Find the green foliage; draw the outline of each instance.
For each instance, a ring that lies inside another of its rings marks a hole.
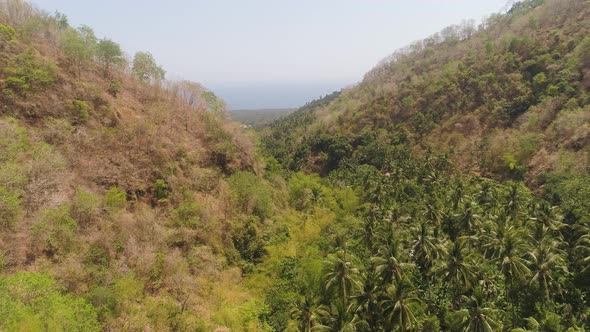
[[[317,153],[322,152],[327,154],[327,158],[324,172],[327,173],[337,168],[343,159],[351,155],[352,151],[352,147],[347,138],[342,136],[335,136],[321,135],[315,139],[311,146],[311,151]]]
[[[114,97],[117,97],[121,90],[121,82],[117,80],[114,80],[109,83],[108,92],[110,94]]]
[[[100,206],[99,200],[96,196],[89,192],[79,189],[78,189],[74,198],[73,203],[71,214],[74,219],[81,225],[86,225],[90,224],[94,217],[98,214],[98,210]]]
[[[4,185],[0,184],[0,224],[5,228],[10,228],[18,221],[21,214],[21,196],[18,192],[12,191],[5,187]]]
[[[109,39],[101,39],[96,46],[96,56],[98,60],[103,66],[105,76],[110,75],[110,71],[112,66],[121,64],[125,62],[122,51],[120,45],[116,43]]]
[[[590,221],[590,203],[586,198],[590,193],[590,178],[586,175],[562,174],[548,174],[544,176],[545,188],[545,197],[554,204],[559,204],[564,211],[568,212],[570,218],[574,218],[578,220]]]
[[[128,273],[115,280],[113,287],[114,296],[117,300],[117,309],[122,311],[136,303],[143,298],[144,283],[132,273]]]
[[[89,291],[88,300],[96,309],[98,318],[100,322],[104,322],[115,316],[116,312],[117,300],[114,293],[112,289],[105,287],[96,286]]]
[[[590,37],[585,37],[582,41],[576,48],[576,54],[578,58],[578,60],[580,64],[583,68],[590,68]]]
[[[0,329],[8,331],[78,331],[82,332],[93,331],[100,331],[101,327],[97,319],[97,313],[94,307],[82,299],[62,294],[60,289],[52,278],[46,274],[27,272],[20,272],[12,276],[0,276]]]
[[[11,60],[8,66],[2,70],[6,76],[4,93],[9,97],[17,95],[24,96],[30,91],[34,91],[52,84],[55,80],[55,74],[56,70],[53,65],[41,59],[31,51],[18,55]]]
[[[533,79],[533,89],[538,96],[540,96],[544,93],[547,86],[547,78],[545,74],[546,73],[540,73],[536,75],[535,75]]]
[[[11,27],[6,25],[0,24],[0,50],[2,50],[15,43],[16,41],[15,36],[16,32],[15,32],[14,28]]]
[[[67,16],[64,14],[56,11],[54,14],[55,24],[56,22],[57,28],[61,31],[63,31],[69,28],[70,27]]]
[[[20,126],[17,120],[12,118],[0,119],[0,224],[5,228],[10,228],[19,220],[22,213],[22,197],[28,178],[25,169],[23,169],[22,161],[29,146],[26,130]]]
[[[249,172],[238,172],[229,177],[228,182],[232,191],[237,206],[239,210],[246,214],[253,214],[262,219],[269,217],[273,210],[271,190],[264,180]]]
[[[157,64],[152,54],[148,52],[137,52],[134,57],[132,71],[135,76],[141,81],[159,81],[164,79],[165,75],[165,71],[159,66]]]
[[[309,210],[317,206],[324,206],[332,202],[332,194],[329,189],[321,183],[320,177],[315,174],[307,175],[301,172],[293,174],[289,180],[289,201],[292,207],[301,211]]]
[[[167,183],[163,179],[159,179],[155,181],[154,191],[155,199],[159,202],[165,201],[167,198],[169,194],[169,188]]]
[[[33,227],[33,233],[36,239],[37,244],[44,253],[50,257],[57,256],[63,256],[72,250],[76,241],[76,233],[78,229],[78,224],[71,216],[71,206],[64,205],[60,207],[52,209],[47,209],[41,212],[39,217]]]
[[[8,117],[6,118],[0,119],[0,162],[6,162],[15,159],[18,154],[24,152],[29,147],[27,134],[25,128],[21,127],[16,119]]]
[[[126,193],[118,187],[113,187],[107,191],[105,195],[104,202],[105,207],[111,211],[116,212],[126,207],[127,199]]]
[[[247,262],[254,263],[259,263],[267,253],[266,249],[264,248],[265,243],[259,233],[256,217],[251,217],[242,221],[241,224],[234,228],[232,238],[235,249],[239,252],[241,259]],[[248,272],[249,267],[244,265],[246,272]]]
[[[61,40],[61,46],[64,53],[72,65],[76,68],[78,76],[80,79],[82,67],[92,59],[96,53],[97,39],[92,29],[86,26],[82,26],[77,29],[69,28],[62,33]]]
[[[92,108],[86,101],[80,100],[74,100],[69,106],[71,114],[73,115],[73,124],[84,124],[89,120],[90,116],[90,112]]]
[[[201,207],[196,201],[189,199],[184,199],[174,211],[175,215],[175,220],[177,224],[186,227],[195,229],[200,225],[201,217],[203,212]]]

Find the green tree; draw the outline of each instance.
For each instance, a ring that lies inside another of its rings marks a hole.
[[[484,301],[483,293],[478,289],[476,289],[473,294],[473,295],[467,298],[466,308],[459,311],[458,315],[462,317],[462,323],[463,331],[468,332],[493,332],[502,330],[502,323],[498,320],[499,312],[486,304]]]
[[[0,24],[0,50],[2,50],[15,43],[15,37],[16,33],[14,29],[14,28],[11,27],[6,25]]]
[[[416,294],[416,293],[411,284],[405,277],[401,279],[397,280],[390,286],[389,286],[381,304],[383,308],[383,317],[387,325],[390,331],[397,327],[402,332],[408,331],[416,327],[415,307],[421,303]]]
[[[583,39],[583,41],[576,47],[576,51],[580,65],[584,68],[589,68],[590,66],[590,37],[587,37]]]
[[[456,296],[466,290],[471,289],[476,276],[474,271],[474,267],[470,261],[471,254],[468,252],[467,243],[467,238],[458,238],[451,246],[446,262],[438,268],[437,273],[442,277],[444,282],[451,284]]]
[[[99,62],[103,67],[104,74],[107,78],[110,74],[112,66],[121,64],[125,62],[122,51],[120,45],[116,43],[109,39],[103,39],[98,42],[96,49],[96,56]]]
[[[77,29],[70,28],[64,31],[61,40],[61,45],[64,53],[72,65],[76,68],[78,77],[79,79],[81,76],[81,69],[93,58],[96,53],[96,49],[97,39],[92,29],[86,26],[82,26]]]
[[[67,16],[64,14],[56,11],[54,14],[54,19],[57,26],[60,31],[63,31],[69,28],[70,27]]]
[[[53,279],[48,274],[27,272],[19,272],[13,275],[0,277],[0,329],[4,331],[77,331],[83,332],[100,331],[101,327],[97,319],[97,313],[94,307],[81,298],[74,297],[68,294],[63,294],[61,289]]]
[[[374,264],[376,271],[380,274],[382,279],[385,284],[391,283],[395,280],[401,280],[406,269],[412,267],[411,263],[404,262],[404,258],[407,257],[402,250],[402,247],[400,241],[392,235],[389,236],[387,241],[379,247],[377,256],[371,258],[371,262]]]
[[[132,71],[135,76],[141,81],[146,82],[151,80],[158,81],[165,79],[165,71],[159,66],[157,64],[152,54],[148,52],[137,52],[134,57]]]
[[[291,311],[291,318],[297,322],[297,326],[300,332],[304,332],[325,331],[330,330],[325,326],[321,324],[322,319],[328,315],[327,311],[322,307],[315,306],[312,299],[306,297],[303,301],[297,304]]]
[[[339,298],[342,303],[348,303],[352,292],[360,286],[357,279],[359,275],[359,271],[350,259],[351,255],[347,255],[343,250],[339,250],[336,254],[332,255],[328,260],[328,271],[325,276],[326,283],[324,288],[328,291],[332,291],[335,290]]]
[[[550,241],[548,240],[538,244],[534,251],[529,254],[531,258],[531,265],[532,275],[530,281],[532,283],[536,283],[539,287],[544,296],[544,300],[546,301],[550,300],[551,289],[558,281],[557,279],[559,275],[566,274],[568,273],[564,251],[559,248],[559,243],[555,241]]]

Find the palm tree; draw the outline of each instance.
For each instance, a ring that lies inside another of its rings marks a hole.
[[[354,312],[352,305],[347,305],[344,303],[337,301],[331,305],[330,309],[327,313],[324,320],[326,325],[330,327],[328,331],[349,332],[366,331],[366,322],[358,317]]]
[[[431,235],[429,227],[425,221],[417,224],[412,224],[410,227],[411,237],[414,239],[411,243],[411,255],[423,274],[427,274],[435,261],[447,253],[445,248],[435,236]]]
[[[353,297],[355,300],[356,306],[354,312],[359,316],[361,320],[365,322],[369,330],[373,331],[378,330],[379,310],[379,303],[378,298],[380,291],[380,276],[375,270],[371,270],[363,275],[363,284],[362,289],[359,294]]]
[[[443,216],[443,211],[439,207],[438,201],[436,198],[432,198],[429,202],[427,202],[424,209],[421,214],[424,219],[432,223],[434,227],[434,233],[437,238]]]
[[[498,315],[498,310],[491,308],[484,303],[484,298],[482,293],[479,289],[475,289],[471,297],[465,297],[466,301],[466,308],[459,311],[459,314],[463,316],[463,331],[468,332],[493,332],[502,330],[502,324],[496,318]]]
[[[507,215],[511,217],[512,220],[516,220],[518,212],[520,211],[521,207],[526,204],[526,199],[521,193],[520,187],[518,183],[512,182],[509,187],[507,192],[506,199],[504,206],[505,211]]]
[[[582,267],[582,272],[586,271],[590,266],[590,227],[583,225],[576,225],[575,229],[578,233],[583,234],[576,240],[575,244],[574,251],[579,258],[577,261]]]
[[[347,255],[343,250],[339,250],[336,254],[331,256],[328,260],[329,272],[325,275],[326,283],[325,289],[328,291],[335,289],[342,303],[347,303],[353,289],[358,287],[357,277],[359,273],[359,271],[347,257],[353,257],[349,254]]]
[[[404,262],[403,258],[407,256],[403,253],[400,240],[396,238],[391,234],[386,237],[386,241],[379,248],[376,256],[371,258],[371,261],[375,267],[375,270],[382,276],[383,283],[388,284],[394,281],[402,278],[405,269],[412,267],[411,263]]]
[[[557,236],[561,236],[561,230],[565,225],[562,221],[563,217],[559,213],[557,207],[551,205],[547,202],[543,201],[536,203],[532,204],[530,215],[532,215],[531,220],[543,225],[553,234]]]
[[[306,297],[303,301],[296,305],[291,311],[291,319],[293,319],[297,322],[299,331],[305,332],[320,331],[328,331],[327,326],[321,324],[321,322],[327,315],[327,311],[321,306],[316,306],[313,304],[313,300],[308,297]]]
[[[479,225],[480,215],[476,213],[478,208],[477,203],[470,201],[466,201],[463,208],[457,215],[459,221],[460,229],[468,234],[473,234],[475,230]]]
[[[467,237],[459,237],[452,245],[447,256],[446,263],[439,267],[436,273],[441,276],[444,282],[453,286],[455,296],[472,287],[472,283],[475,278],[474,268],[470,263],[470,254],[467,253]]]
[[[417,297],[415,291],[406,277],[395,281],[388,289],[382,300],[381,304],[383,311],[383,316],[385,321],[384,325],[389,327],[390,331],[396,327],[403,332],[407,331],[415,327],[416,321],[414,310],[414,306],[420,304],[421,302]]]
[[[479,205],[482,206],[490,207],[492,206],[495,199],[495,193],[491,184],[489,181],[483,181],[480,188],[479,192],[477,194],[476,198]]]
[[[509,226],[506,222],[499,221],[495,230],[492,230],[484,235],[484,253],[491,258],[497,261],[500,269],[504,276],[505,298],[512,304],[512,318],[513,328],[516,323],[516,309],[514,305],[514,297],[510,297],[510,292],[513,288],[513,284],[515,280],[524,280],[531,272],[527,265],[531,263],[524,258],[529,248],[528,244],[524,241],[525,237],[522,231],[513,226]]]
[[[533,252],[529,254],[531,258],[531,269],[533,272],[530,283],[536,282],[544,295],[544,300],[550,300],[550,295],[549,290],[560,273],[568,274],[565,258],[565,253],[558,247],[559,243],[555,241],[545,240],[537,245],[537,246]]]
[[[457,181],[455,185],[453,186],[450,197],[450,202],[453,210],[456,211],[465,198],[464,187],[462,182],[458,181]]]

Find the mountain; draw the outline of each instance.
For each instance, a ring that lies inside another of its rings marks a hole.
[[[588,52],[590,41],[587,37],[589,28],[588,7],[585,1],[521,1],[506,14],[489,16],[478,28],[469,24],[451,27],[395,53],[369,72],[360,84],[343,92],[338,98],[309,112],[314,118],[312,125],[286,125],[299,117],[297,113],[277,124],[270,144],[285,140],[281,147],[288,149],[277,154],[278,160],[297,170],[302,162],[303,168],[312,169],[311,160],[326,173],[331,169],[328,160],[317,160],[318,153],[328,151],[314,145],[314,139],[320,136],[336,140],[345,137],[352,150],[359,151],[369,134],[383,143],[402,133],[414,150],[424,152],[430,150],[446,153],[463,171],[501,179],[524,179],[527,183],[541,186],[543,175],[561,173],[585,174],[588,168],[588,103],[589,71]],[[384,164],[375,164],[380,170],[388,167]],[[287,131],[291,136],[282,136]]]
[[[590,177],[588,173],[590,122],[590,0],[527,0],[513,3],[506,13],[490,15],[478,28],[468,21],[450,27],[383,60],[359,84],[317,99],[253,132],[230,120],[222,99],[195,81],[166,81],[166,73],[148,51],[127,57],[115,41],[97,38],[89,26],[71,27],[62,13],[48,14],[22,0],[0,0],[0,271],[0,331],[574,331],[587,331],[590,326]]]
[[[291,211],[284,217],[290,234],[283,243],[272,242],[268,247],[270,259],[278,268],[262,261],[258,275],[272,275],[265,297],[268,308],[268,321],[276,330],[403,331],[588,331],[589,252],[588,239],[590,207],[585,198],[590,191],[589,160],[590,97],[590,2],[583,0],[529,0],[514,2],[506,13],[491,15],[476,27],[468,21],[445,29],[390,56],[366,74],[362,83],[311,103],[261,130],[261,143],[267,159],[267,173],[286,177]]]
[[[0,4],[0,223],[0,330],[6,331],[211,330],[223,325],[226,306],[239,306],[249,301],[250,295],[239,287],[241,273],[227,258],[236,256],[231,234],[242,225],[235,217],[235,185],[229,182],[233,175],[250,170],[248,180],[255,182],[262,169],[251,139],[243,133],[238,124],[228,121],[220,100],[200,85],[190,82],[169,82],[162,80],[164,72],[147,52],[136,53],[133,63],[127,64],[117,44],[109,40],[98,40],[90,27],[71,28],[62,14],[49,15],[20,0],[2,0]]]

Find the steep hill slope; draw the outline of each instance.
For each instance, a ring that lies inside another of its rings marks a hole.
[[[260,172],[261,168],[250,139],[234,124],[226,120],[222,102],[200,85],[189,82],[166,82],[162,80],[164,73],[147,53],[136,55],[132,68],[117,51],[119,46],[108,40],[97,40],[89,27],[71,28],[63,15],[49,15],[20,0],[0,0],[0,227],[0,330],[49,330],[80,331],[107,330],[212,330],[227,324],[227,317],[241,324],[249,319],[225,314],[226,306],[239,307],[252,297],[240,287],[241,273],[232,257],[239,257],[232,240],[241,223],[238,217],[242,212],[234,200],[236,188],[227,182],[238,171]]]
[[[523,179],[538,184],[539,175],[550,172],[584,174],[588,169],[589,124],[588,111],[590,79],[590,40],[587,36],[590,29],[590,7],[586,0],[519,1],[508,13],[491,15],[478,28],[469,22],[449,27],[427,39],[415,43],[391,56],[368,73],[360,84],[345,91],[336,99],[313,109],[314,125],[284,125],[300,116],[296,114],[278,123],[269,144],[283,140],[282,133],[286,130],[292,134],[283,146],[287,151],[277,152],[277,157],[296,170],[305,159],[308,167],[326,172],[333,168],[330,147],[322,143],[327,139],[340,142],[346,136],[345,145],[358,153],[371,134],[382,141],[390,141],[392,135],[401,135],[418,151],[433,150],[450,154],[453,161],[465,171],[501,178]],[[389,171],[387,164],[375,164],[379,168]]]
[[[589,146],[590,110],[589,86],[590,69],[590,0],[529,0],[517,2],[507,13],[490,16],[478,29],[468,22],[449,28],[390,57],[368,73],[360,84],[309,104],[262,131],[263,149],[267,155],[267,176],[280,174],[286,177],[291,209],[284,219],[288,231],[283,241],[267,244],[269,258],[258,265],[251,279],[265,286],[266,320],[275,330],[324,331],[587,331],[589,327],[590,261]]]

